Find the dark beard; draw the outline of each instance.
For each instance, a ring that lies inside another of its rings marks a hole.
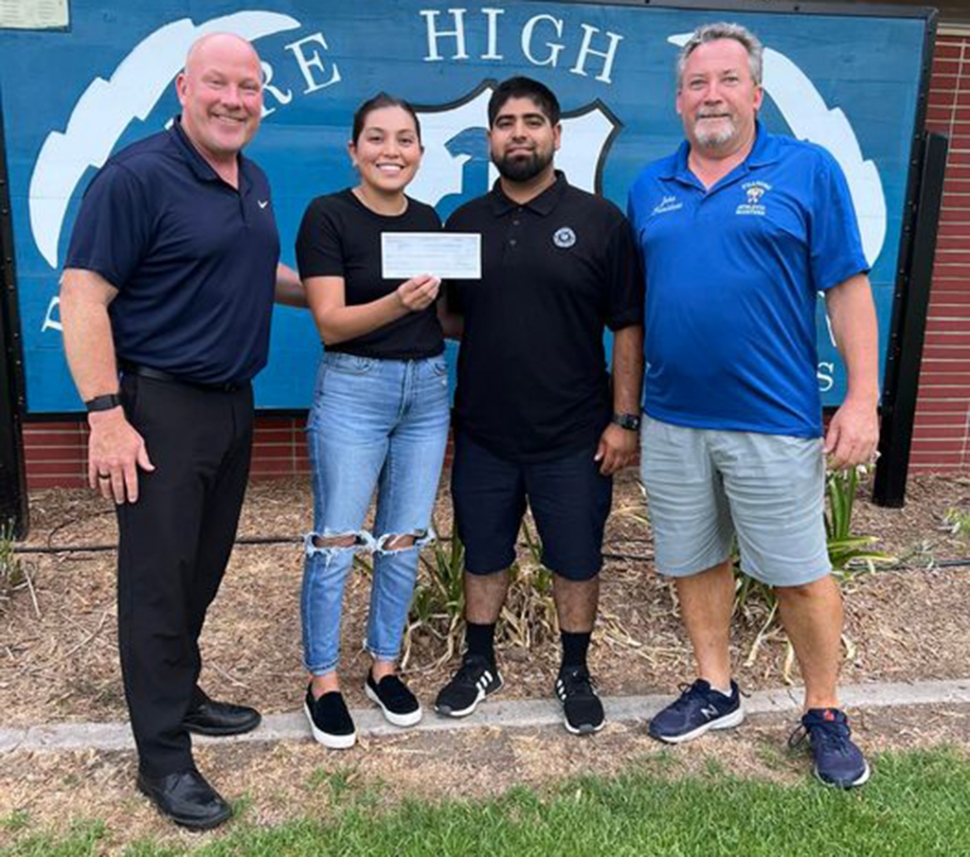
[[[508,156],[498,159],[493,159],[494,164],[502,177],[510,181],[521,183],[527,182],[533,179],[543,172],[553,160],[552,153],[544,157],[534,150],[528,158],[517,157],[513,159]]]

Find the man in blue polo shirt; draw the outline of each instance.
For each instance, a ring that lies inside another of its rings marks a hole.
[[[198,640],[208,607],[219,587],[234,540],[248,474],[253,426],[252,379],[267,362],[271,310],[274,299],[300,305],[302,291],[294,272],[278,265],[279,243],[267,177],[240,152],[259,127],[262,104],[262,75],[258,55],[248,42],[231,34],[212,34],[194,43],[176,85],[183,113],[168,130],[126,148],[110,159],[88,188],[75,225],[62,281],[61,304],[65,351],[76,384],[89,412],[89,478],[91,486],[116,502],[119,525],[118,615],[119,641],[124,686],[139,757],[138,786],[175,822],[196,829],[213,827],[229,817],[231,808],[194,768],[189,733],[235,735],[257,727],[261,716],[252,708],[210,700],[197,684],[201,667]]]
[[[848,187],[835,160],[820,146],[768,134],[755,118],[762,102],[762,46],[752,34],[736,24],[709,24],[697,29],[679,56],[677,103],[687,138],[676,154],[647,166],[630,190],[629,214],[644,256],[646,280],[644,423],[642,430],[642,469],[655,537],[657,570],[676,579],[681,612],[697,661],[698,680],[650,723],[650,735],[673,744],[740,723],[743,715],[737,684],[730,678],[729,627],[735,593],[729,554],[736,535],[744,572],[776,588],[781,619],[796,652],[805,684],[805,708],[800,727],[812,746],[816,774],[827,784],[848,787],[865,783],[870,769],[853,741],[836,693],[843,617],[839,589],[830,574],[823,517],[825,454],[834,470],[870,461],[878,442],[877,327],[864,256]],[[832,329],[847,368],[847,393],[822,442],[821,408],[816,379],[815,312],[817,292],[824,291]]]

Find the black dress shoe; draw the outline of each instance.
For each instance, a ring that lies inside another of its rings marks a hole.
[[[140,771],[138,775],[137,786],[155,805],[161,813],[180,825],[193,830],[205,830],[213,828],[229,819],[232,814],[231,807],[208,783],[197,770],[192,769],[157,778],[151,777]]]
[[[256,728],[261,723],[261,714],[252,707],[211,700],[199,691],[199,698],[188,711],[183,721],[184,726],[189,732],[210,736],[230,736],[248,732]]]

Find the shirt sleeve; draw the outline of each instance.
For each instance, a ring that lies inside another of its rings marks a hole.
[[[136,175],[126,167],[109,163],[95,176],[84,195],[74,226],[64,267],[93,271],[100,275],[119,291],[123,289],[149,251],[153,232],[153,218],[148,196]]]
[[[328,276],[336,276],[345,277],[344,252],[338,226],[324,201],[318,199],[310,203],[303,217],[296,242],[296,253],[298,270],[301,278]]]
[[[857,218],[848,184],[838,162],[826,150],[819,150],[820,157],[815,173],[810,218],[810,263],[814,289],[824,291],[838,285],[856,274],[868,273],[870,269],[863,250]]]
[[[644,302],[644,275],[640,257],[629,221],[621,216],[608,237],[606,262],[609,285],[606,325],[614,331],[630,326],[643,324]]]

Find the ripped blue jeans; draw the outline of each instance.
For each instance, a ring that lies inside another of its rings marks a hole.
[[[433,539],[431,520],[449,428],[448,376],[444,356],[418,360],[387,360],[327,352],[321,362],[306,432],[314,493],[314,531],[307,535],[301,606],[304,665],[313,676],[335,671],[339,659],[341,614],[344,586],[356,551],[373,554],[373,574],[366,647],[377,660],[393,661],[398,657],[417,572],[419,550]],[[365,517],[376,487],[377,507],[373,533],[363,529]],[[320,539],[353,539],[349,546],[319,544]],[[414,542],[405,547],[394,547],[394,539],[400,536]]]

